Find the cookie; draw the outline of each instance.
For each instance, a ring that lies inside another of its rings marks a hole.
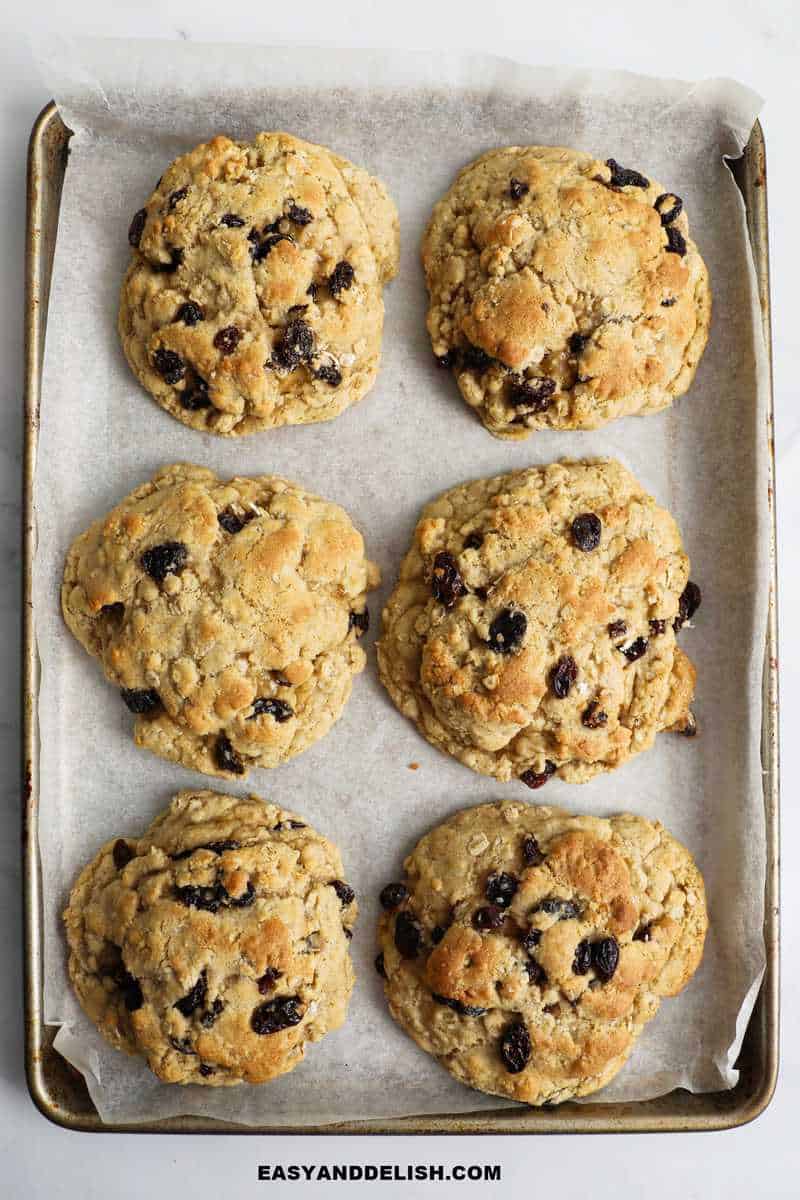
[[[616,767],[652,744],[657,732],[668,727],[691,733],[695,668],[676,644],[676,634],[700,603],[700,589],[688,580],[689,566],[675,522],[618,462],[609,460],[558,463],[460,485],[425,506],[384,614],[378,657],[381,678],[396,706],[431,743],[480,773],[505,781],[516,778],[536,789],[556,773],[572,783]]]
[[[379,570],[365,558],[363,539],[342,508],[276,476],[222,480],[206,468],[182,464],[166,466],[74,541],[66,559],[61,606],[68,627],[85,649],[100,661],[107,679],[120,689],[121,700],[135,716],[136,744],[207,775],[245,778],[249,766],[273,767],[303,751],[325,734],[340,715],[366,658],[357,641],[369,624],[365,592],[378,584]]]
[[[689,852],[659,824],[629,814],[606,819],[571,815],[559,809],[501,802],[463,810],[423,837],[405,863],[405,881],[388,885],[382,892],[378,964],[392,1016],[411,1037],[459,1080],[482,1091],[537,1105],[590,1094],[608,1083],[624,1065],[646,1022],[654,1017],[663,996],[675,996],[686,986],[700,963],[708,923],[703,880]]]
[[[262,1083],[293,1070],[302,1061],[306,1047],[343,1023],[354,980],[348,945],[357,910],[353,890],[346,884],[338,848],[292,814],[253,795],[244,799],[207,791],[182,791],[139,839],[110,840],[77,878],[64,917],[70,952],[69,975],[82,1008],[112,1046],[143,1058],[162,1082],[219,1086]]]
[[[170,164],[143,209],[135,214],[128,235],[134,253],[122,287],[119,330],[125,355],[136,377],[164,409],[194,429],[235,437],[276,426],[329,420],[362,398],[374,383],[379,366],[383,317],[382,285],[396,274],[399,256],[397,211],[381,182],[329,150],[281,133],[261,133],[249,144],[218,136]]]
[[[443,366],[453,370],[463,397],[494,436],[521,440],[537,429],[594,429],[620,416],[658,412],[689,389],[708,337],[711,299],[707,270],[691,237],[681,198],[641,173],[569,149],[535,146],[494,149],[463,169],[448,193],[436,205],[423,242],[423,262],[430,296],[428,327],[435,355]]]

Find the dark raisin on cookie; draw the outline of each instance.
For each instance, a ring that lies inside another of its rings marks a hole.
[[[461,365],[466,369],[482,372],[486,370],[495,363],[495,359],[491,357],[488,353],[481,348],[469,343],[464,347],[459,356]]]
[[[284,723],[294,716],[294,711],[290,705],[284,701],[276,698],[257,698],[253,704],[253,712],[247,719],[252,720],[261,715],[268,715],[279,723]]]
[[[393,882],[386,885],[381,891],[379,895],[380,904],[385,911],[391,911],[399,907],[405,900],[408,896],[408,888],[401,882]]]
[[[341,260],[335,267],[328,279],[328,286],[331,294],[335,299],[342,291],[349,290],[352,286],[355,279],[355,272],[351,264],[346,260]]]
[[[509,191],[511,196],[514,200],[518,200],[528,193],[531,186],[527,183],[512,176],[509,186]]]
[[[204,1005],[207,991],[207,982],[206,971],[203,970],[189,992],[173,1004],[173,1007],[185,1017],[190,1017],[196,1010]]]
[[[215,334],[213,341],[214,347],[220,351],[223,355],[230,355],[235,351],[242,336],[241,330],[235,324],[221,329]]]
[[[222,215],[220,219],[220,224],[226,227],[233,228],[238,228],[244,226],[245,222],[243,218],[236,214],[230,212]]]
[[[600,544],[602,533],[602,522],[596,514],[589,512],[579,514],[572,520],[571,530],[574,543],[581,551],[588,552],[595,550]]]
[[[521,1020],[517,1020],[507,1027],[500,1040],[500,1055],[507,1071],[513,1074],[517,1074],[523,1071],[531,1057],[532,1049],[530,1037],[525,1023]]]
[[[187,546],[180,542],[166,542],[150,548],[142,553],[140,560],[142,566],[146,573],[157,582],[162,582],[167,574],[173,573],[178,574],[185,568],[189,555]]]
[[[130,245],[135,248],[138,248],[142,237],[147,217],[146,209],[143,208],[136,212],[131,221],[128,232],[128,240]]]
[[[608,982],[613,976],[617,968],[619,960],[619,946],[617,940],[612,936],[607,936],[591,944],[592,965],[597,976],[603,982]]]
[[[676,297],[668,297],[660,302],[662,307],[671,307],[675,305],[676,301]]]
[[[178,309],[175,318],[175,322],[179,321],[188,326],[193,326],[204,319],[204,311],[201,306],[191,301],[182,304]]]
[[[273,357],[279,366],[285,369],[293,369],[302,363],[306,363],[312,358],[314,343],[314,337],[311,328],[301,319],[295,319],[287,324],[280,337],[273,351]]]
[[[592,965],[592,947],[588,939],[583,939],[577,944],[572,965],[572,970],[574,974],[581,975],[587,974]]]
[[[556,765],[549,760],[545,760],[543,772],[536,772],[529,768],[520,775],[520,781],[533,790],[537,790],[546,784],[551,776],[555,773],[557,769]]]
[[[696,736],[698,731],[697,721],[693,713],[689,712],[686,716],[684,726],[678,731],[683,737],[692,738]]]
[[[408,911],[400,911],[395,919],[394,942],[398,951],[403,958],[412,959],[417,957],[423,945],[423,935],[421,926]]]
[[[457,563],[453,555],[445,551],[437,553],[434,559],[431,578],[431,587],[434,598],[448,608],[452,607],[458,598],[466,594],[468,590],[461,577]]]
[[[206,1077],[211,1076],[215,1074],[215,1068],[205,1063],[200,1063],[198,1067],[199,1072],[201,1076]]]
[[[577,919],[581,914],[581,907],[576,901],[553,897],[548,897],[538,902],[531,910],[531,913],[542,912],[548,915],[556,915],[559,920]]]
[[[221,528],[231,534],[238,534],[249,522],[253,520],[256,514],[251,510],[247,510],[242,513],[238,513],[233,508],[229,507],[218,514],[218,522]]]
[[[666,621],[662,619],[651,619],[649,622],[649,628],[651,636],[660,636],[664,634],[666,630]]]
[[[330,881],[330,886],[334,889],[340,901],[342,907],[347,907],[355,900],[355,891],[349,884],[342,880],[337,879]]]
[[[618,188],[630,186],[646,189],[650,186],[649,180],[640,173],[635,170],[623,167],[614,158],[610,158],[605,162],[611,173],[610,186]]]
[[[219,855],[228,851],[239,848],[240,844],[237,840],[227,839],[209,843],[205,843],[179,851],[170,855],[171,859],[175,861],[180,861],[188,858],[198,851],[207,850]]]
[[[374,965],[377,972],[382,978],[386,979],[385,961],[383,952],[381,952],[374,958]]]
[[[674,222],[683,210],[683,202],[681,198],[674,193],[667,192],[660,195],[654,202],[654,207],[659,215],[662,225],[667,226]]]
[[[186,198],[188,194],[188,186],[185,186],[172,192],[169,198],[168,203],[169,212],[173,210],[179,202]]]
[[[522,844],[522,854],[523,860],[526,866],[533,867],[539,866],[544,861],[545,857],[539,846],[538,842],[535,836],[531,835],[526,835]]]
[[[287,233],[273,233],[263,239],[254,241],[251,252],[252,258],[255,263],[263,261],[270,253],[275,246],[282,241],[294,242],[293,237]]]
[[[171,273],[182,265],[184,257],[184,250],[179,247],[169,247],[170,257],[166,262],[160,261],[149,264],[152,270],[158,273]]]
[[[214,760],[217,767],[222,771],[237,774],[244,774],[244,765],[241,758],[234,748],[228,736],[221,733],[217,738],[214,748]]]
[[[437,365],[443,369],[450,369],[456,366],[459,361],[459,351],[455,348],[449,348],[445,354],[436,356]]]
[[[542,377],[522,380],[512,380],[508,386],[507,399],[510,405],[527,413],[541,413],[547,410],[556,389],[556,384],[554,380]]]
[[[483,535],[476,531],[472,531],[465,539],[464,544],[464,550],[473,549],[480,549],[483,544]]]
[[[483,1016],[488,1011],[484,1007],[469,1005],[455,999],[436,993],[432,993],[432,998],[436,1003],[447,1007],[462,1016],[475,1017]]]
[[[252,1013],[250,1024],[254,1032],[259,1035],[269,1035],[297,1025],[303,1018],[305,1010],[299,996],[282,996],[258,1006]]]
[[[687,246],[686,241],[683,235],[677,227],[673,225],[666,226],[667,244],[666,248],[667,252],[675,253],[682,257],[686,255],[687,251]]]
[[[535,959],[531,958],[525,964],[525,969],[528,975],[529,983],[542,987],[547,983],[547,975],[543,967]]]
[[[614,639],[624,637],[627,633],[627,625],[625,621],[620,619],[612,622],[608,625],[608,632],[610,637]]]
[[[259,993],[263,995],[269,994],[274,988],[277,981],[283,977],[283,972],[276,968],[268,966],[262,976],[256,981]]]
[[[307,225],[313,221],[313,216],[309,209],[298,205],[292,201],[287,212],[287,216],[289,220],[298,225],[303,226]]]
[[[320,364],[314,368],[314,377],[320,380],[335,388],[341,384],[343,376],[339,366],[335,361],[331,359]]]
[[[498,872],[490,875],[487,880],[485,890],[486,898],[493,904],[501,908],[508,908],[512,902],[519,886],[519,879],[507,872]]]
[[[154,352],[152,362],[154,368],[167,384],[174,386],[183,379],[186,371],[186,366],[182,358],[174,351],[160,347]]]
[[[191,1038],[187,1036],[181,1039],[171,1035],[168,1040],[172,1048],[177,1052],[183,1055],[193,1055],[196,1053],[192,1044]]]
[[[648,923],[639,926],[634,933],[632,940],[637,941],[649,942],[652,938],[652,923]]]
[[[593,729],[601,728],[607,724],[608,716],[606,712],[601,709],[598,701],[592,700],[583,713],[581,719],[582,723],[586,728]]]
[[[361,612],[350,611],[349,616],[348,630],[354,629],[358,630],[357,637],[368,631],[370,622],[369,611],[366,606]]]
[[[133,858],[134,854],[127,842],[123,839],[117,839],[113,847],[112,856],[115,868],[119,871],[123,869]]]
[[[206,381],[196,375],[178,395],[180,405],[188,411],[198,411],[210,407],[211,403],[208,391],[208,385]]]
[[[532,954],[541,941],[542,931],[538,929],[532,928],[524,932],[520,938],[521,944],[528,954]]]
[[[121,691],[121,696],[127,708],[133,713],[139,715],[149,713],[160,707],[161,702],[157,691],[150,689],[123,689]]]
[[[478,908],[474,913],[472,919],[473,928],[480,932],[485,932],[499,929],[504,923],[506,914],[495,903]]]
[[[194,885],[176,886],[176,899],[187,907],[214,913],[226,905],[230,898],[226,890],[220,882],[216,880],[214,884],[204,886]]]
[[[431,931],[431,940],[434,945],[438,945],[445,936],[446,930],[442,925],[435,925]]]
[[[581,354],[590,340],[590,336],[576,332],[569,336],[568,342],[569,350],[576,356]]]
[[[256,896],[256,891],[251,881],[249,881],[245,890],[239,897],[232,897],[228,896],[228,902],[231,907],[240,908],[245,908],[249,907],[255,902]]]
[[[620,647],[621,651],[626,658],[631,662],[638,660],[645,654],[648,648],[648,639],[643,637],[639,637],[627,646]]]
[[[303,822],[292,820],[280,821],[274,828],[275,831],[282,831],[287,829],[291,830],[302,829],[307,827]]]
[[[527,617],[520,609],[504,608],[494,619],[490,624],[488,644],[493,651],[503,654],[510,654],[518,648],[524,638],[527,628]]]
[[[683,591],[679,599],[678,614],[674,622],[673,627],[676,633],[682,628],[684,624],[692,618],[702,602],[702,591],[696,583],[689,581]]]
[[[137,979],[125,969],[124,964],[115,976],[115,981],[121,992],[126,1009],[130,1012],[138,1011],[143,1006],[144,1000],[141,987]]]
[[[557,662],[550,672],[550,686],[553,693],[558,699],[565,699],[568,695],[577,678],[578,672],[578,667],[573,657],[569,655],[563,655]]]

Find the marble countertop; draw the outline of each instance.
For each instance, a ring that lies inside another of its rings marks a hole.
[[[480,1196],[489,1189],[480,1183],[259,1184],[258,1163],[443,1163],[501,1163],[505,1197],[553,1193],[566,1200],[574,1196],[661,1198],[752,1195],[754,1179],[763,1197],[797,1196],[800,1174],[800,1140],[794,1131],[800,1096],[800,1026],[790,1006],[800,993],[800,937],[792,915],[800,906],[800,873],[791,853],[800,842],[800,817],[792,802],[800,779],[800,740],[794,734],[795,717],[800,718],[800,662],[795,603],[800,607],[800,557],[795,558],[800,510],[800,361],[795,275],[800,272],[795,198],[800,188],[796,125],[800,99],[800,9],[794,0],[693,0],[674,0],[668,5],[578,0],[563,5],[454,3],[390,5],[302,0],[280,7],[169,0],[115,6],[92,0],[40,0],[34,11],[0,16],[0,202],[0,262],[6,283],[0,294],[0,389],[0,672],[8,682],[0,695],[0,783],[8,821],[8,835],[0,847],[0,1177],[10,1198],[64,1197],[69,1200],[191,1197],[277,1195],[312,1197],[333,1195]],[[783,847],[783,1033],[781,1077],[773,1103],[756,1123],[727,1134],[516,1139],[233,1137],[191,1138],[74,1135],[49,1124],[35,1110],[27,1094],[22,1061],[19,841],[19,542],[22,420],[21,397],[25,149],[32,121],[47,99],[32,61],[37,34],[52,28],[91,34],[279,43],[483,49],[538,64],[615,67],[692,79],[723,74],[740,79],[767,97],[762,119],[767,142],[771,241],[781,631]]]

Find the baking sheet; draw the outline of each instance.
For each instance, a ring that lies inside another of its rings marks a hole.
[[[734,1060],[763,970],[764,815],[760,777],[760,679],[767,603],[766,366],[741,198],[721,158],[740,153],[760,104],[756,95],[723,80],[692,85],[605,74],[538,70],[488,58],[137,43],[59,42],[43,47],[43,74],[74,134],[64,191],[51,301],[35,494],[39,540],[34,577],[38,648],[42,664],[40,836],[45,894],[45,1019],[63,1026],[56,1045],[87,1077],[93,1100],[106,1121],[144,1120],[187,1111],[252,1123],[313,1123],[375,1116],[472,1111],[501,1103],[458,1086],[402,1034],[388,1016],[372,966],[377,894],[422,832],[458,807],[503,795],[532,799],[523,789],[479,778],[430,749],[389,704],[370,661],[340,722],[326,740],[277,772],[251,772],[249,788],[296,809],[339,842],[362,908],[352,950],[360,977],[345,1027],[314,1047],[298,1071],[266,1087],[218,1091],[160,1086],[140,1063],[112,1052],[85,1021],[66,984],[59,914],[76,870],[109,835],[139,832],[178,787],[203,785],[203,778],[135,751],[124,710],[61,624],[57,600],[62,558],[73,535],[166,460],[192,459],[225,474],[280,472],[346,505],[383,569],[385,599],[421,504],[461,480],[567,456],[611,454],[623,460],[678,518],[705,602],[683,644],[698,663],[699,739],[661,738],[658,747],[614,774],[579,787],[553,782],[535,798],[601,815],[627,808],[661,819],[695,852],[708,884],[712,926],[703,968],[682,998],[665,1004],[621,1076],[594,1099],[643,1099],[672,1089],[715,1090],[735,1084]],[[383,176],[399,205],[404,245],[400,279],[388,288],[384,364],[378,385],[362,404],[327,426],[281,430],[232,443],[199,435],[164,415],[131,379],[114,333],[117,293],[127,256],[126,225],[169,159],[216,131],[247,137],[262,128],[284,128],[329,145]],[[593,434],[541,434],[518,446],[495,442],[470,415],[452,383],[431,365],[417,246],[431,205],[463,163],[494,145],[526,142],[566,143],[647,171],[685,198],[694,235],[709,266],[716,299],[711,341],[690,395],[667,414],[621,421]]]

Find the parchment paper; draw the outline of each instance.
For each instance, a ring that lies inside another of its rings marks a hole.
[[[63,1026],[56,1045],[86,1076],[104,1120],[142,1120],[185,1112],[245,1122],[314,1123],[402,1114],[469,1111],[501,1104],[457,1084],[391,1022],[372,963],[378,889],[400,874],[402,858],[428,828],[462,806],[506,796],[606,815],[626,808],[664,821],[695,853],[707,881],[712,923],[702,970],[680,999],[665,1002],[624,1071],[596,1100],[647,1098],[681,1086],[697,1091],[733,1087],[735,1059],[763,969],[764,820],[759,749],[767,591],[766,364],[741,199],[722,157],[740,153],[761,103],[757,96],[731,81],[667,82],[626,75],[535,69],[485,57],[195,45],[183,43],[58,41],[43,50],[43,75],[74,134],[63,196],[50,306],[36,486],[39,549],[35,565],[36,627],[41,664],[41,853],[46,906],[46,1018]],[[544,795],[481,778],[432,749],[394,709],[378,682],[373,655],[341,720],[324,740],[283,768],[252,772],[248,786],[219,785],[135,749],[125,708],[62,624],[57,600],[63,557],[72,538],[164,462],[190,459],[226,475],[277,472],[339,502],[351,513],[384,573],[383,590],[372,598],[371,640],[422,503],[456,483],[570,455],[620,457],[679,521],[705,601],[683,643],[698,665],[698,739],[662,736],[656,747],[616,772],[579,787],[552,781]],[[404,244],[400,277],[388,288],[383,367],[377,385],[364,402],[329,424],[284,429],[232,441],[197,434],[163,413],[138,386],[122,358],[115,327],[118,291],[128,256],[127,226],[171,158],[218,131],[247,138],[262,129],[286,129],[329,146],[384,178],[399,206]],[[339,843],[362,909],[352,949],[359,977],[345,1026],[313,1047],[295,1073],[260,1088],[210,1089],[161,1086],[142,1064],[108,1048],[83,1016],[68,987],[60,915],[74,874],[111,835],[138,835],[176,789],[208,784],[258,792],[296,810]],[[690,394],[663,415],[620,420],[595,433],[541,433],[518,445],[495,441],[470,414],[450,377],[434,366],[424,323],[426,299],[418,256],[423,223],[459,167],[490,147],[536,142],[574,146],[637,168],[682,194],[714,287],[711,341]]]

